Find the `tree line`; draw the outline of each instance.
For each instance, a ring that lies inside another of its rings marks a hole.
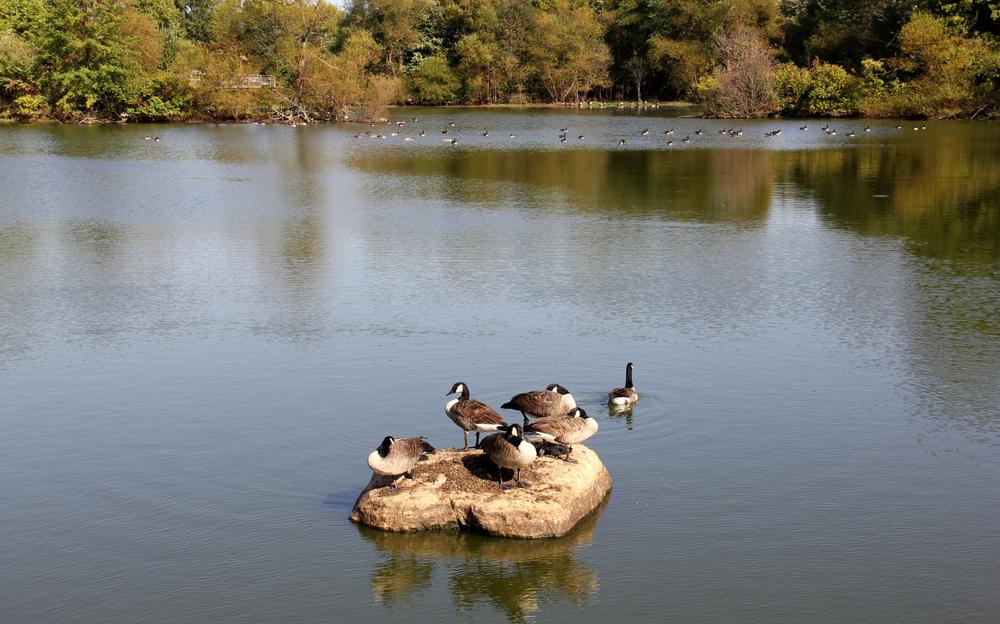
[[[344,7],[325,0],[0,0],[0,118],[84,120],[279,119],[299,121],[378,118],[392,104],[491,104],[549,102],[682,100],[703,103],[707,114],[723,117],[792,116],[976,117],[1000,115],[1000,0],[348,0]]]

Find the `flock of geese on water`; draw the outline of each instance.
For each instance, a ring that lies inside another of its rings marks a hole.
[[[497,411],[481,401],[471,398],[468,385],[460,381],[454,384],[446,396],[460,395],[445,404],[445,414],[463,431],[464,443],[463,450],[468,449],[468,433],[476,432],[476,445],[497,468],[500,489],[504,489],[503,469],[513,469],[515,485],[520,485],[520,471],[533,463],[540,453],[545,454],[546,443],[556,443],[566,447],[566,452],[558,455],[568,462],[574,444],[587,440],[598,431],[598,422],[577,405],[570,391],[560,384],[551,384],[544,389],[516,394],[500,408],[521,412],[524,424],[507,424]],[[407,476],[422,455],[436,450],[422,437],[399,439],[387,436],[368,458],[368,466],[378,475],[392,477]],[[633,363],[626,364],[626,378],[624,387],[614,388],[608,394],[608,404],[617,409],[629,409],[640,399],[632,381]],[[480,433],[492,432],[480,444]]]
[[[397,137],[403,134],[402,129],[406,122],[398,119],[395,124],[399,130],[390,132],[386,134],[369,130],[355,134],[353,138],[385,139],[389,137]],[[730,138],[738,138],[744,136],[744,130],[740,128],[725,128],[718,130],[718,134]],[[443,143],[455,145],[459,142],[455,136],[448,136],[451,128],[455,127],[455,122],[448,122],[448,128],[441,130]],[[667,138],[665,145],[670,146],[674,144],[673,137],[676,128],[669,128],[662,132]],[[426,130],[420,130],[416,137],[411,134],[403,135],[403,141],[410,142],[426,136]],[[561,143],[567,143],[569,138],[569,128],[560,128],[558,136]],[[820,129],[829,136],[835,136],[839,133],[827,123]],[[764,137],[770,138],[780,136],[782,132],[781,128],[764,132]],[[692,143],[692,136],[688,134],[680,140],[682,144]],[[648,127],[641,130],[637,136],[644,137],[651,133]],[[628,136],[617,139],[619,145],[626,145]],[[913,131],[926,130],[927,125],[913,126]],[[704,133],[704,129],[700,128],[694,131],[694,135],[701,137]],[[848,137],[854,137],[858,134],[853,129],[844,134]],[[489,129],[482,131],[482,137],[486,138],[490,137]],[[581,141],[586,139],[585,135],[579,133],[576,140]],[[808,131],[808,124],[799,127],[799,131]],[[871,132],[871,125],[866,125],[863,132]],[[508,138],[515,139],[517,135],[511,132]],[[895,125],[896,130],[902,129],[902,125]],[[417,122],[419,118],[413,117],[411,122]],[[370,127],[376,127],[375,122],[370,122]],[[394,123],[387,120],[386,124]]]

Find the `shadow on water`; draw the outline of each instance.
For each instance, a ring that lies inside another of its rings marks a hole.
[[[599,590],[599,581],[595,571],[578,557],[578,550],[591,544],[604,505],[585,519],[568,535],[555,539],[525,540],[495,538],[466,532],[391,533],[359,526],[361,536],[380,550],[384,556],[371,573],[371,590],[374,601],[391,605],[432,586],[434,569],[439,568],[448,576],[448,588],[458,609],[465,614],[480,605],[490,605],[503,613],[512,622],[522,622],[546,604],[571,602],[576,605],[585,605]]]

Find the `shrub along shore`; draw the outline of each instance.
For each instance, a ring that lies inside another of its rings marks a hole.
[[[383,118],[392,105],[556,105],[617,108],[664,100],[695,102],[709,116],[740,118],[777,116],[991,118],[1000,117],[1000,0],[967,0],[945,3],[929,0],[557,0],[348,0],[344,8],[325,0],[1,0],[0,5],[0,119],[82,122],[128,121],[267,120],[295,123]]]

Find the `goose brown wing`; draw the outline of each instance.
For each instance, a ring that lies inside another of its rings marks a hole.
[[[502,406],[504,408],[515,409],[529,414],[533,414],[543,416],[555,415],[560,411],[561,397],[558,393],[546,390],[539,390],[515,395],[510,401]]]
[[[525,433],[545,433],[553,436],[558,437],[568,432],[575,431],[584,420],[574,417],[547,417],[538,419],[527,425],[525,428]]]
[[[480,447],[487,456],[494,457],[502,453],[505,447],[511,445],[504,437],[504,433],[497,433],[488,436],[481,441]]]
[[[478,400],[461,401],[453,408],[457,416],[470,427],[479,424],[486,424],[507,425],[500,415],[488,405]]]
[[[631,394],[628,388],[615,388],[608,393],[609,399],[619,397],[630,398]]]
[[[429,453],[435,450],[422,436],[420,437],[398,440],[392,445],[392,451],[397,453],[397,448],[401,457],[411,458],[414,463],[418,460],[423,453]]]

